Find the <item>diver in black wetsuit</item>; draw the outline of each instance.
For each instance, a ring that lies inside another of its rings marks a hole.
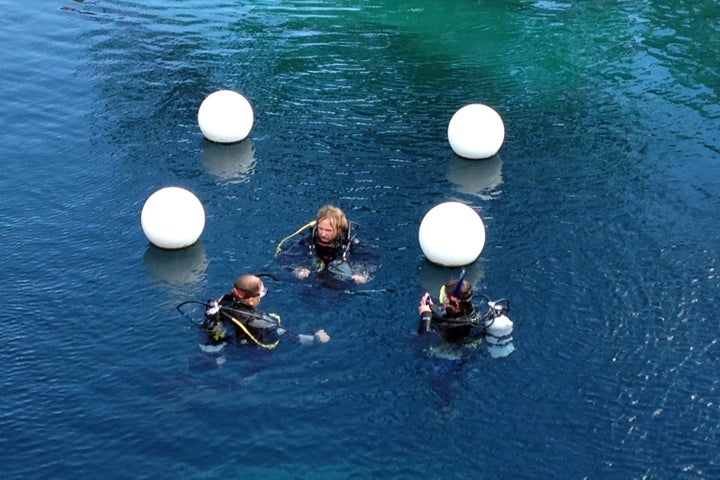
[[[438,306],[433,303],[430,293],[426,292],[421,299],[419,307],[420,319],[418,325],[418,334],[422,335],[432,332],[439,334],[449,343],[468,343],[483,337],[487,326],[487,315],[483,313],[472,303],[473,289],[469,282],[462,280],[462,274],[460,279],[450,281],[442,287]]]
[[[355,234],[351,232],[351,224],[344,213],[340,208],[330,205],[325,205],[319,210],[315,221],[311,222],[290,236],[282,240],[278,246],[276,256],[279,262],[292,271],[297,278],[304,279],[309,277],[312,272],[322,273],[326,272],[336,280],[345,281],[353,281],[358,284],[368,283],[371,273],[379,269],[379,256],[369,248],[363,248]],[[282,250],[282,246],[285,241],[312,226],[310,235],[302,239],[296,244],[286,250]]]
[[[223,345],[234,339],[241,344],[255,345],[267,349],[275,348],[279,344],[280,338],[286,331],[280,324],[280,317],[274,314],[265,314],[256,310],[262,299],[267,293],[267,289],[258,275],[243,275],[237,279],[230,293],[223,295],[220,299],[209,302],[209,306],[205,311],[205,319],[202,324],[202,328],[206,331],[212,345]],[[322,328],[313,335],[297,334],[298,341],[303,344],[317,343],[326,343],[331,339]]]

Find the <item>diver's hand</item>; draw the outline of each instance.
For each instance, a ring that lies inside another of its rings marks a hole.
[[[352,278],[356,283],[360,284],[364,284],[368,282],[369,280],[368,276],[361,274],[357,273],[359,274],[354,274],[353,273]]]
[[[426,292],[421,299],[419,305],[418,310],[420,314],[427,312],[431,312],[431,307],[433,303],[431,296],[429,292]]]
[[[204,314],[212,316],[218,313],[220,308],[218,302],[216,301],[213,301],[209,302],[209,305]]]
[[[295,269],[294,273],[296,277],[300,279],[304,279],[308,277],[310,274],[310,270],[306,268],[297,268],[299,269]]]
[[[314,336],[316,341],[322,343],[326,343],[330,340],[330,336],[326,333],[324,329],[322,329],[315,332]]]

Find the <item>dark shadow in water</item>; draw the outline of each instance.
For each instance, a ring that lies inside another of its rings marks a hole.
[[[249,138],[240,142],[233,144],[220,144],[205,140],[203,144],[203,154],[204,158],[203,163],[208,172],[212,175],[220,179],[223,183],[228,184],[244,183],[249,182],[256,165],[254,142]]]
[[[497,196],[500,192],[498,188],[502,183],[502,161],[499,154],[488,159],[474,160],[464,159],[455,155],[451,155],[448,162],[447,179],[455,185],[458,192],[476,196],[483,200],[490,200]]]
[[[200,241],[190,247],[179,250],[165,250],[149,244],[143,258],[147,269],[157,280],[169,283],[173,286],[195,284],[199,283],[204,277],[209,262],[203,245]]]
[[[467,369],[472,368],[472,364],[481,360],[486,353],[482,341],[480,340],[467,345],[444,342],[436,333],[418,337],[418,355],[427,362],[426,371],[426,381],[430,390],[434,395],[435,408],[446,413],[453,412],[456,408],[455,401],[462,398],[462,393],[467,390],[464,385],[467,381]]]
[[[434,299],[437,299],[441,287],[450,280],[457,279],[461,272],[462,268],[466,268],[466,275],[465,279],[477,290],[478,283],[484,278],[484,270],[480,259],[465,267],[446,267],[435,264],[425,259],[419,267],[418,276],[419,283],[425,291],[430,292]],[[418,300],[422,294],[422,292],[418,292]]]

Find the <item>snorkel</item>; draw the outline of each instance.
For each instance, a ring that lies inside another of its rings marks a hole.
[[[458,279],[456,286],[452,294],[451,299],[457,299],[462,287],[466,273],[466,269],[463,268]]]

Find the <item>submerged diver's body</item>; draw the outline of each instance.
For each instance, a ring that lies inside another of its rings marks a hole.
[[[259,277],[252,275],[244,275],[237,279],[231,292],[212,302],[205,312],[205,318],[202,327],[206,332],[212,345],[221,345],[234,340],[241,344],[248,344],[270,349],[275,347],[279,342],[281,336],[285,333],[285,329],[281,327],[279,316],[260,312],[256,310],[267,290]],[[300,343],[307,344],[316,342],[325,343],[331,339],[322,328],[313,335],[297,334],[297,339]]]
[[[334,278],[342,281],[351,280],[359,284],[363,284],[369,281],[371,272],[377,270],[379,266],[377,255],[368,249],[363,249],[357,237],[351,233],[351,225],[342,210],[331,205],[326,205],[319,210],[315,221],[307,225],[312,227],[310,234],[285,251],[281,251],[280,246],[276,255],[279,261],[292,271],[297,278],[304,279],[309,277],[312,272],[327,272]]]
[[[427,292],[422,296],[418,309],[420,316],[417,328],[418,335],[422,338],[423,353],[432,359],[428,380],[431,389],[437,394],[440,408],[450,408],[456,399],[456,384],[463,381],[462,373],[467,362],[482,351],[478,348],[485,335],[485,325],[480,308],[472,303],[472,289],[469,283],[463,280],[461,275],[461,279],[448,282],[441,288],[438,304],[434,304],[431,297]]]

